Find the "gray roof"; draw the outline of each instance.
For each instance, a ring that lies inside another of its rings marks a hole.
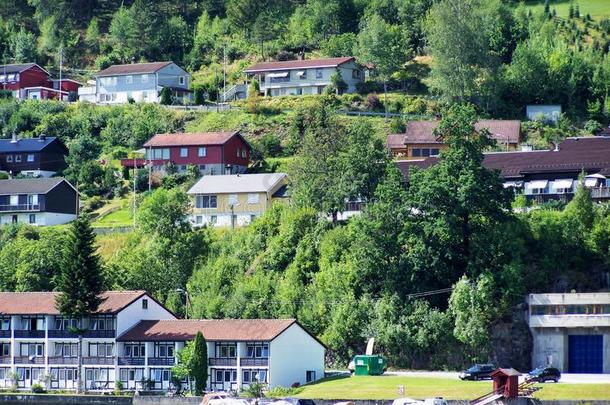
[[[4,139],[0,139],[0,152],[38,152],[57,140],[58,141],[56,137],[48,137],[44,138],[37,137],[39,138],[18,138],[17,142],[13,142],[12,138]]]
[[[286,177],[286,173],[270,173],[266,174],[251,174],[229,175],[215,175],[203,176],[188,192],[188,194],[214,194],[237,193],[248,193],[269,192],[281,181]]]
[[[22,64],[16,64],[0,65],[0,74],[4,74],[5,71],[7,74],[18,73],[19,73],[32,67],[37,66],[37,64],[35,63],[24,63]],[[42,70],[46,72],[47,71],[41,68]]]
[[[15,194],[46,194],[62,182],[65,181],[69,184],[64,178],[57,177],[55,178],[40,178],[22,179],[0,180],[0,195]]]

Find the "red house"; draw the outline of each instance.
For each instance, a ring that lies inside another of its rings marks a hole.
[[[197,165],[202,175],[236,174],[245,172],[250,160],[251,152],[251,147],[238,131],[236,132],[184,133],[168,134],[156,134],[143,145],[145,149],[145,159],[122,159],[121,164],[126,168],[142,167],[147,164],[151,164],[153,169],[163,171],[168,163],[173,163],[179,172],[185,172],[188,165]]]
[[[15,98],[20,100],[29,99],[56,99],[67,100],[70,92],[77,92],[80,83],[70,79],[55,80],[50,78],[50,73],[35,63],[27,63],[21,64],[4,65],[0,66],[0,85],[2,89],[12,91]]]

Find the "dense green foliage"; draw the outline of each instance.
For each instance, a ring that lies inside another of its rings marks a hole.
[[[196,335],[193,345],[193,350],[191,362],[191,372],[190,376],[195,380],[195,395],[200,395],[205,391],[208,377],[208,357],[206,340],[200,330]]]

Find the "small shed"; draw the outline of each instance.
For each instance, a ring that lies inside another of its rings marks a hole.
[[[522,374],[516,370],[512,368],[497,368],[491,375],[493,382],[493,391],[500,393],[499,391],[503,388],[503,394],[505,398],[516,398],[519,393],[519,383],[518,379]]]

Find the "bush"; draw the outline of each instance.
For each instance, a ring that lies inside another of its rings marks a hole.
[[[295,383],[290,387],[277,386],[270,390],[264,395],[267,397],[275,398],[290,397],[296,395],[303,391],[303,389],[299,383]]]
[[[358,93],[362,94],[366,94],[374,92],[383,92],[383,84],[376,81],[373,81],[369,80],[364,82],[358,83],[356,85],[356,89]]]
[[[427,110],[427,106],[426,102],[423,98],[419,97],[407,97],[405,100],[405,104],[403,108],[402,107],[402,112],[408,114],[424,114]]]
[[[371,93],[367,95],[365,103],[366,108],[370,110],[379,110],[382,108],[382,104],[379,99],[378,95],[375,93]]]
[[[122,381],[118,380],[115,381],[114,391],[114,395],[118,396],[121,395],[121,391],[123,390],[124,386]]]
[[[103,206],[104,204],[104,200],[99,196],[93,196],[84,201],[83,206],[83,212],[91,212]]]
[[[204,92],[204,90],[202,86],[196,86],[194,89],[194,104],[197,105],[203,105],[205,101]]]
[[[79,97],[77,92],[73,91],[70,91],[68,94],[68,101],[70,102],[74,102],[78,101]]]
[[[42,393],[46,392],[46,390],[44,386],[38,383],[34,383],[33,385],[32,383],[31,389],[32,393]]]
[[[0,99],[12,99],[13,97],[12,90],[2,89],[0,91]]]
[[[257,143],[257,148],[264,157],[277,157],[281,156],[282,152],[282,148],[280,139],[275,134],[267,133],[260,138]]]
[[[160,95],[160,104],[165,105],[171,105],[172,103],[172,99],[171,90],[169,87],[165,87],[161,90]]]

